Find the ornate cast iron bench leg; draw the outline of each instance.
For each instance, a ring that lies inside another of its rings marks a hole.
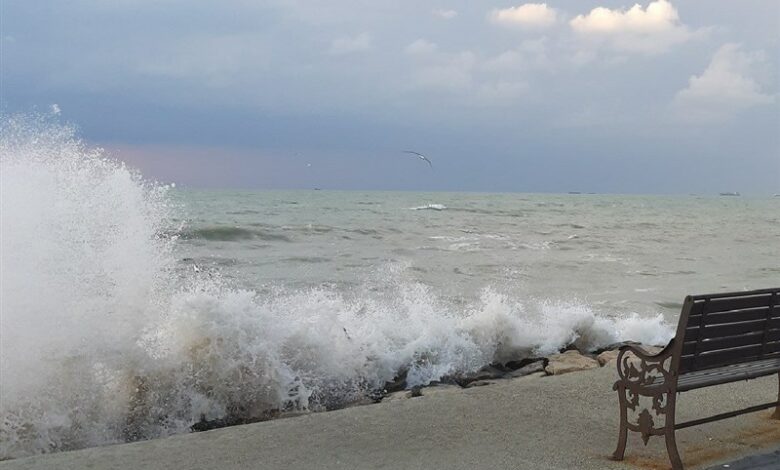
[[[664,435],[668,454],[673,470],[683,470],[683,465],[677,447],[675,433],[675,422],[676,392],[665,391],[655,395],[642,395],[653,399],[655,412],[664,415],[664,428],[655,428],[651,415],[647,409],[643,410],[639,415],[639,422],[635,424],[628,423],[628,409],[636,410],[638,406],[638,395],[633,391],[629,391],[623,382],[617,381],[612,389],[618,391],[620,412],[619,437],[617,447],[612,456],[613,460],[619,461],[624,459],[625,451],[627,444],[627,435],[629,430],[641,433],[643,442],[646,446],[651,435]],[[632,393],[632,403],[628,402],[627,393]]]
[[[619,436],[617,448],[612,456],[613,459],[618,461],[623,460],[627,442],[628,427],[627,416],[627,406],[625,394],[625,387],[623,383],[618,382],[614,385],[613,389],[618,391],[620,411]]]
[[[617,359],[618,374],[620,378],[612,388],[618,392],[620,411],[619,435],[617,447],[612,456],[613,460],[623,460],[627,443],[628,430],[640,433],[646,446],[651,436],[664,436],[670,461],[674,470],[682,470],[683,467],[676,444],[675,433],[676,377],[665,364],[671,356],[671,343],[656,355],[650,355],[642,350],[629,345],[622,347]],[[654,417],[664,417],[664,427],[657,427],[654,422]],[[641,405],[640,398],[652,401],[652,404]],[[630,409],[634,417],[630,422],[628,414]]]
[[[672,391],[667,394],[667,404],[665,408],[666,413],[665,420],[665,427],[664,431],[667,450],[672,466],[672,470],[682,470],[683,466],[677,447],[675,435],[675,419],[676,397],[676,392]]]

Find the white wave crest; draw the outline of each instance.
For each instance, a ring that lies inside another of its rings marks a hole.
[[[426,205],[409,208],[412,210],[431,210],[440,211],[448,209],[445,205],[441,204],[428,204]]]

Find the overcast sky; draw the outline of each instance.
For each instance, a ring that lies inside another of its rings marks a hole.
[[[556,192],[579,191],[642,193],[780,193],[780,1],[644,1],[636,5],[624,0],[552,0],[546,3],[450,1],[286,0],[111,0],[2,0],[2,112],[59,112],[58,119],[77,125],[84,139],[103,146],[151,178],[197,187],[390,189]],[[401,150],[422,151],[433,161],[433,169]]]

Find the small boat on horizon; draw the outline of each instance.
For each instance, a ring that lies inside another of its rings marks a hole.
[[[740,193],[738,192],[722,192],[718,194],[721,196],[740,196]]]

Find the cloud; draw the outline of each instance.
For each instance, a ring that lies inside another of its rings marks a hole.
[[[447,9],[435,9],[437,10],[433,10],[432,14],[442,19],[449,20],[455,18],[458,14],[459,13],[455,10]]]
[[[225,88],[236,87],[261,75],[268,65],[273,54],[262,35],[255,33],[232,33],[225,35],[193,35],[182,39],[165,41],[150,50],[140,47],[128,48],[122,65],[132,67],[132,73],[147,77],[183,79],[197,81],[211,88]],[[112,57],[107,56],[101,51],[99,55],[93,59],[95,63],[111,63]]]
[[[494,72],[510,71],[524,69],[524,70],[548,68],[551,62],[548,56],[547,38],[539,38],[541,39],[528,40],[522,41],[518,47],[513,49],[507,50],[494,57],[487,60],[482,64],[482,68],[487,71]]]
[[[508,26],[514,26],[524,28],[546,28],[553,25],[556,21],[557,17],[557,13],[555,9],[548,7],[546,3],[528,3],[519,6],[493,10],[489,15],[490,20],[497,24]]]
[[[411,56],[425,57],[425,62],[420,61],[410,84],[413,90],[448,96],[460,105],[484,108],[489,107],[506,107],[514,105],[527,94],[530,87],[528,82],[523,77],[515,76],[515,72],[520,70],[515,62],[523,63],[528,58],[514,55],[527,53],[526,49],[534,49],[530,43],[522,45],[517,49],[498,56],[498,62],[506,61],[510,63],[486,66],[489,62],[484,61],[475,53],[467,50],[456,53],[444,53],[437,50],[435,45],[424,40],[418,40],[406,47]]]
[[[410,55],[421,56],[435,54],[438,50],[438,46],[434,43],[433,43],[421,38],[411,43],[405,47],[404,52]]]
[[[645,10],[637,3],[629,11],[613,10],[603,7],[594,8],[589,14],[576,16],[570,23],[574,31],[589,33],[618,33],[622,32],[649,33],[664,31],[674,28],[679,21],[679,16],[676,10],[668,1],[660,0],[650,3]]]
[[[529,87],[528,83],[521,81],[498,81],[491,83],[485,83],[481,85],[477,91],[476,96],[477,104],[484,106],[493,106],[497,107],[506,106],[510,106],[517,103],[518,99],[527,93]]]
[[[335,55],[342,55],[369,50],[372,44],[372,39],[370,35],[364,32],[352,37],[347,36],[338,38],[332,41],[329,53]]]
[[[771,104],[776,101],[776,95],[764,92],[756,76],[761,69],[767,65],[766,56],[761,52],[748,53],[742,50],[739,44],[729,43],[724,45],[715,53],[706,69],[698,76],[690,76],[688,87],[677,93],[673,102],[677,116],[690,121],[717,121],[726,119],[743,110],[757,106]]]
[[[707,30],[693,31],[681,22],[676,8],[667,0],[659,0],[650,2],[644,10],[641,5],[636,4],[628,10],[612,9],[601,7],[594,8],[586,15],[579,15],[570,21],[570,27],[582,37],[604,42],[618,50],[655,54],[668,50],[671,46],[685,42],[697,35],[705,34]]]
[[[423,67],[416,72],[415,83],[415,87],[421,89],[427,89],[433,91],[442,91],[452,93],[469,91],[473,84],[473,70],[477,63],[477,58],[475,54],[469,51],[464,51],[457,54],[448,55],[442,54],[437,54],[436,63]]]

